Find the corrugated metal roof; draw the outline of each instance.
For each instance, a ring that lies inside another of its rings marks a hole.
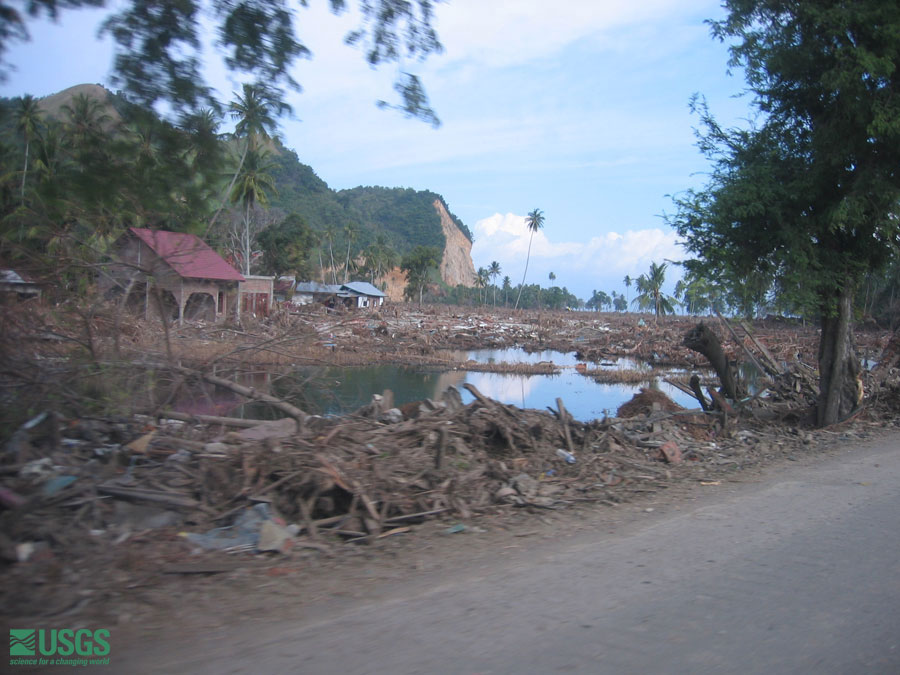
[[[245,281],[243,276],[196,235],[133,227],[129,230],[149,247],[182,277],[231,281]]]
[[[355,293],[362,295],[378,297],[386,297],[386,294],[381,291],[369,282],[359,281],[344,283],[341,287],[347,289]]]
[[[34,282],[24,274],[11,269],[0,269],[0,282],[12,284],[32,284]]]
[[[340,288],[338,285],[327,285],[316,282],[297,282],[295,288],[295,292],[302,293],[313,293],[330,294],[337,293]]]

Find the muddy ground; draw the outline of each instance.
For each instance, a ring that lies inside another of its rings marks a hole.
[[[706,370],[705,358],[680,345],[684,335],[699,319],[628,314],[481,311],[396,305],[371,314],[329,314],[319,309],[227,326],[189,324],[161,329],[98,312],[87,321],[69,322],[38,313],[25,321],[20,313],[6,337],[6,361],[44,366],[73,358],[71,343],[86,344],[93,360],[109,369],[138,364],[169,384],[169,398],[135,389],[128,409],[117,415],[74,415],[49,403],[8,439],[0,466],[0,558],[4,616],[23,624],[148,626],[178,619],[186,605],[210,607],[211,598],[230,597],[242,611],[264,613],[285,602],[332,594],[364,595],[368,578],[401,578],[424,565],[462,563],[469,549],[502,552],[504,546],[526,547],[531,537],[550,538],[558,528],[676,503],[694,491],[744,481],[782,461],[810,461],[831,447],[896,428],[896,390],[891,378],[866,377],[864,402],[854,418],[828,429],[815,429],[807,422],[814,397],[817,329],[784,321],[765,321],[731,331],[717,318],[704,319],[719,335],[730,359],[770,361],[780,370],[763,393],[722,411],[685,410],[649,392],[615,416],[585,423],[572,419],[563,406],[555,411],[523,410],[480,396],[466,406],[454,394],[393,410],[390,394],[341,419],[309,416],[287,404],[282,422],[259,424],[170,414],[166,407],[178,385],[197,379],[209,384],[217,369],[287,364],[354,365],[382,362],[448,365],[447,350],[505,346],[579,353],[588,377],[597,363],[625,356],[654,364]],[[857,348],[863,358],[878,362],[890,336],[886,331],[857,330]],[[252,389],[241,393],[257,400],[273,394]]]

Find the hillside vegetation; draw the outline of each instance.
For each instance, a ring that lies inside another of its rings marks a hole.
[[[334,259],[337,268],[350,257],[354,263],[365,250],[391,251],[397,260],[420,245],[444,249],[445,239],[434,201],[444,199],[437,193],[406,188],[364,187],[334,191],[292,150],[277,140],[275,122],[252,144],[240,130],[222,134],[223,118],[212,113],[195,115],[172,125],[120,93],[113,94],[100,86],[85,83],[41,99],[0,99],[3,164],[6,168],[2,189],[5,234],[15,231],[16,238],[3,236],[1,256],[11,263],[45,247],[47,240],[88,242],[98,253],[130,225],[199,233],[238,265],[249,257],[254,271],[271,273],[264,256],[239,249],[236,233],[252,219],[252,237],[289,219],[309,247],[295,265],[296,271],[312,275],[320,260]],[[471,242],[471,231],[454,216],[455,224]],[[371,278],[371,270],[356,269],[356,274]]]
[[[380,233],[401,256],[417,246],[435,246],[443,250],[445,243],[438,214],[433,205],[435,199],[441,200],[449,212],[446,202],[441,195],[430,191],[419,191],[408,188],[394,188],[375,186],[359,187],[337,191],[333,190],[314,172],[313,168],[301,162],[295,152],[278,143],[272,173],[277,191],[270,198],[270,205],[286,212],[300,214],[313,230],[323,233],[330,225],[339,232],[349,225],[359,228],[356,247],[363,248],[375,241]],[[451,213],[454,222],[471,242],[472,236],[469,228]]]

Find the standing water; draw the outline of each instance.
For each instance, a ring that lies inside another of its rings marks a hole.
[[[556,399],[560,397],[575,420],[588,421],[612,414],[643,387],[657,388],[684,407],[696,407],[695,400],[681,391],[659,380],[658,371],[652,372],[650,367],[631,360],[622,359],[613,364],[604,364],[611,369],[647,370],[647,381],[637,384],[618,384],[600,383],[577,372],[574,367],[578,362],[574,354],[551,351],[528,353],[518,349],[451,352],[450,358],[461,362],[525,364],[551,362],[561,368],[558,374],[531,375],[464,371],[457,369],[426,368],[386,364],[358,367],[330,367],[318,370],[304,392],[304,403],[309,412],[321,414],[342,414],[351,412],[370,402],[373,394],[380,394],[386,389],[393,391],[396,405],[428,398],[437,399],[450,385],[459,388],[464,403],[470,403],[474,397],[461,386],[470,383],[486,396],[507,404],[534,409],[556,408]]]

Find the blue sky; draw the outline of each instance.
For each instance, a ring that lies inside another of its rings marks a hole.
[[[536,207],[545,212],[545,228],[534,237],[527,281],[549,285],[548,275],[585,300],[593,289],[624,292],[623,276],[645,273],[651,263],[685,257],[660,215],[673,209],[668,195],[702,184],[706,164],[695,147],[688,101],[695,91],[706,96],[714,113],[726,124],[737,124],[747,113],[748,99],[735,97],[744,87],[740,75],[727,75],[727,47],[712,40],[704,20],[723,16],[717,0],[456,0],[437,4],[435,24],[446,51],[422,64],[415,62],[370,69],[359,51],[342,44],[343,35],[356,25],[354,15],[333,16],[324,0],[311,0],[310,8],[297,10],[298,33],[314,55],[294,72],[304,91],[290,97],[296,116],[283,122],[284,141],[334,189],[373,184],[438,192],[476,236],[472,254],[476,268],[497,260],[514,284],[521,281],[529,240],[523,217]],[[32,42],[11,48],[7,58],[17,68],[0,87],[0,95],[46,95],[85,81],[107,84],[112,49],[95,37],[100,11],[64,11],[59,24],[31,23]],[[442,123],[439,128],[375,107],[375,100],[392,97],[392,80],[400,68],[420,74]],[[208,76],[226,100],[239,87],[212,54],[207,61]]]

